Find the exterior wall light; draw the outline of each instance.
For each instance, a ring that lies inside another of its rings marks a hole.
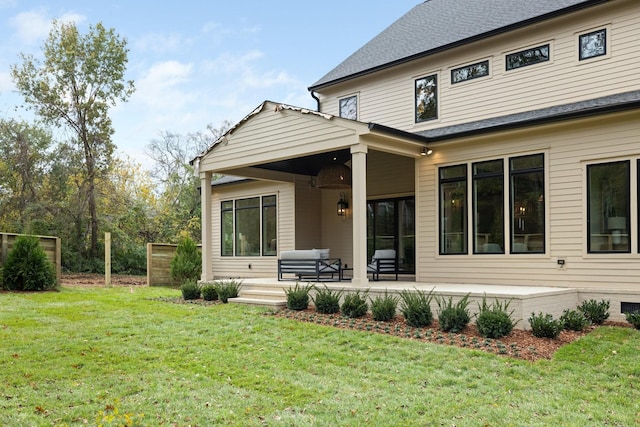
[[[340,192],[340,199],[337,203],[337,215],[340,216],[344,216],[346,215],[346,211],[348,208],[348,203],[346,200],[346,196],[344,192]]]
[[[432,154],[433,150],[427,147],[423,147],[421,150],[421,156],[427,156]]]

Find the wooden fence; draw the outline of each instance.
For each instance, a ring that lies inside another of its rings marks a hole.
[[[170,264],[176,253],[177,244],[147,243],[147,286],[176,286],[178,285],[173,283],[170,273]],[[201,249],[201,244],[196,246]]]
[[[40,244],[43,248],[49,260],[55,266],[57,283],[59,284],[61,279],[61,243],[60,238],[49,236],[36,236],[39,240]],[[6,260],[8,254],[12,249],[17,237],[22,236],[21,234],[5,233],[0,233],[1,248],[0,251],[0,266],[2,266]]]

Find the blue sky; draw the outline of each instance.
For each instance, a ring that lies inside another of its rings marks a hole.
[[[19,52],[39,55],[53,19],[75,22],[82,34],[86,33],[89,26],[100,22],[126,39],[130,50],[127,77],[135,82],[136,92],[127,103],[119,105],[111,112],[115,129],[114,141],[121,153],[146,166],[149,161],[143,149],[163,131],[185,133],[205,130],[208,124],[218,127],[224,120],[238,121],[266,99],[302,107],[316,108],[307,88],[356,50],[417,4],[420,0],[373,1],[369,0],[330,0],[310,2],[298,0],[260,1],[162,1],[152,2],[132,0],[92,1],[59,0],[54,2],[27,0],[0,0],[0,116],[30,119],[29,115],[14,107],[22,103],[22,98],[16,94],[10,75],[10,66],[19,62]]]

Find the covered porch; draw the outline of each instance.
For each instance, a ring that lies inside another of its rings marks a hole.
[[[424,137],[371,123],[364,123],[267,101],[231,129],[205,152],[192,161],[204,189],[210,188],[213,175],[235,176],[247,182],[256,196],[257,209],[265,209],[259,198],[270,197],[274,213],[274,232],[262,232],[256,243],[248,242],[234,222],[231,238],[225,236],[224,212],[219,214],[219,205],[229,199],[231,222],[238,220],[237,207],[240,191],[230,197],[218,190],[202,191],[202,280],[206,281],[221,276],[253,277],[276,275],[278,255],[284,251],[324,248],[331,250],[331,258],[339,258],[352,286],[367,286],[369,282],[367,267],[375,249],[393,249],[397,251],[400,267],[406,273],[415,274],[416,251],[415,208],[416,161],[425,157],[429,151]],[[381,229],[377,234],[370,229],[372,208],[379,205],[380,211],[387,210],[393,221],[391,233]],[[410,231],[403,231],[400,236],[394,231],[403,220],[396,211],[407,211]],[[327,169],[343,170],[348,173],[333,173],[329,180],[323,174]]]

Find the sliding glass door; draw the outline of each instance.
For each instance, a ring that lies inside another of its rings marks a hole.
[[[368,260],[372,257],[376,249],[395,249],[398,259],[399,271],[403,273],[415,273],[415,208],[414,197],[408,198],[377,200],[367,202],[367,214]]]

